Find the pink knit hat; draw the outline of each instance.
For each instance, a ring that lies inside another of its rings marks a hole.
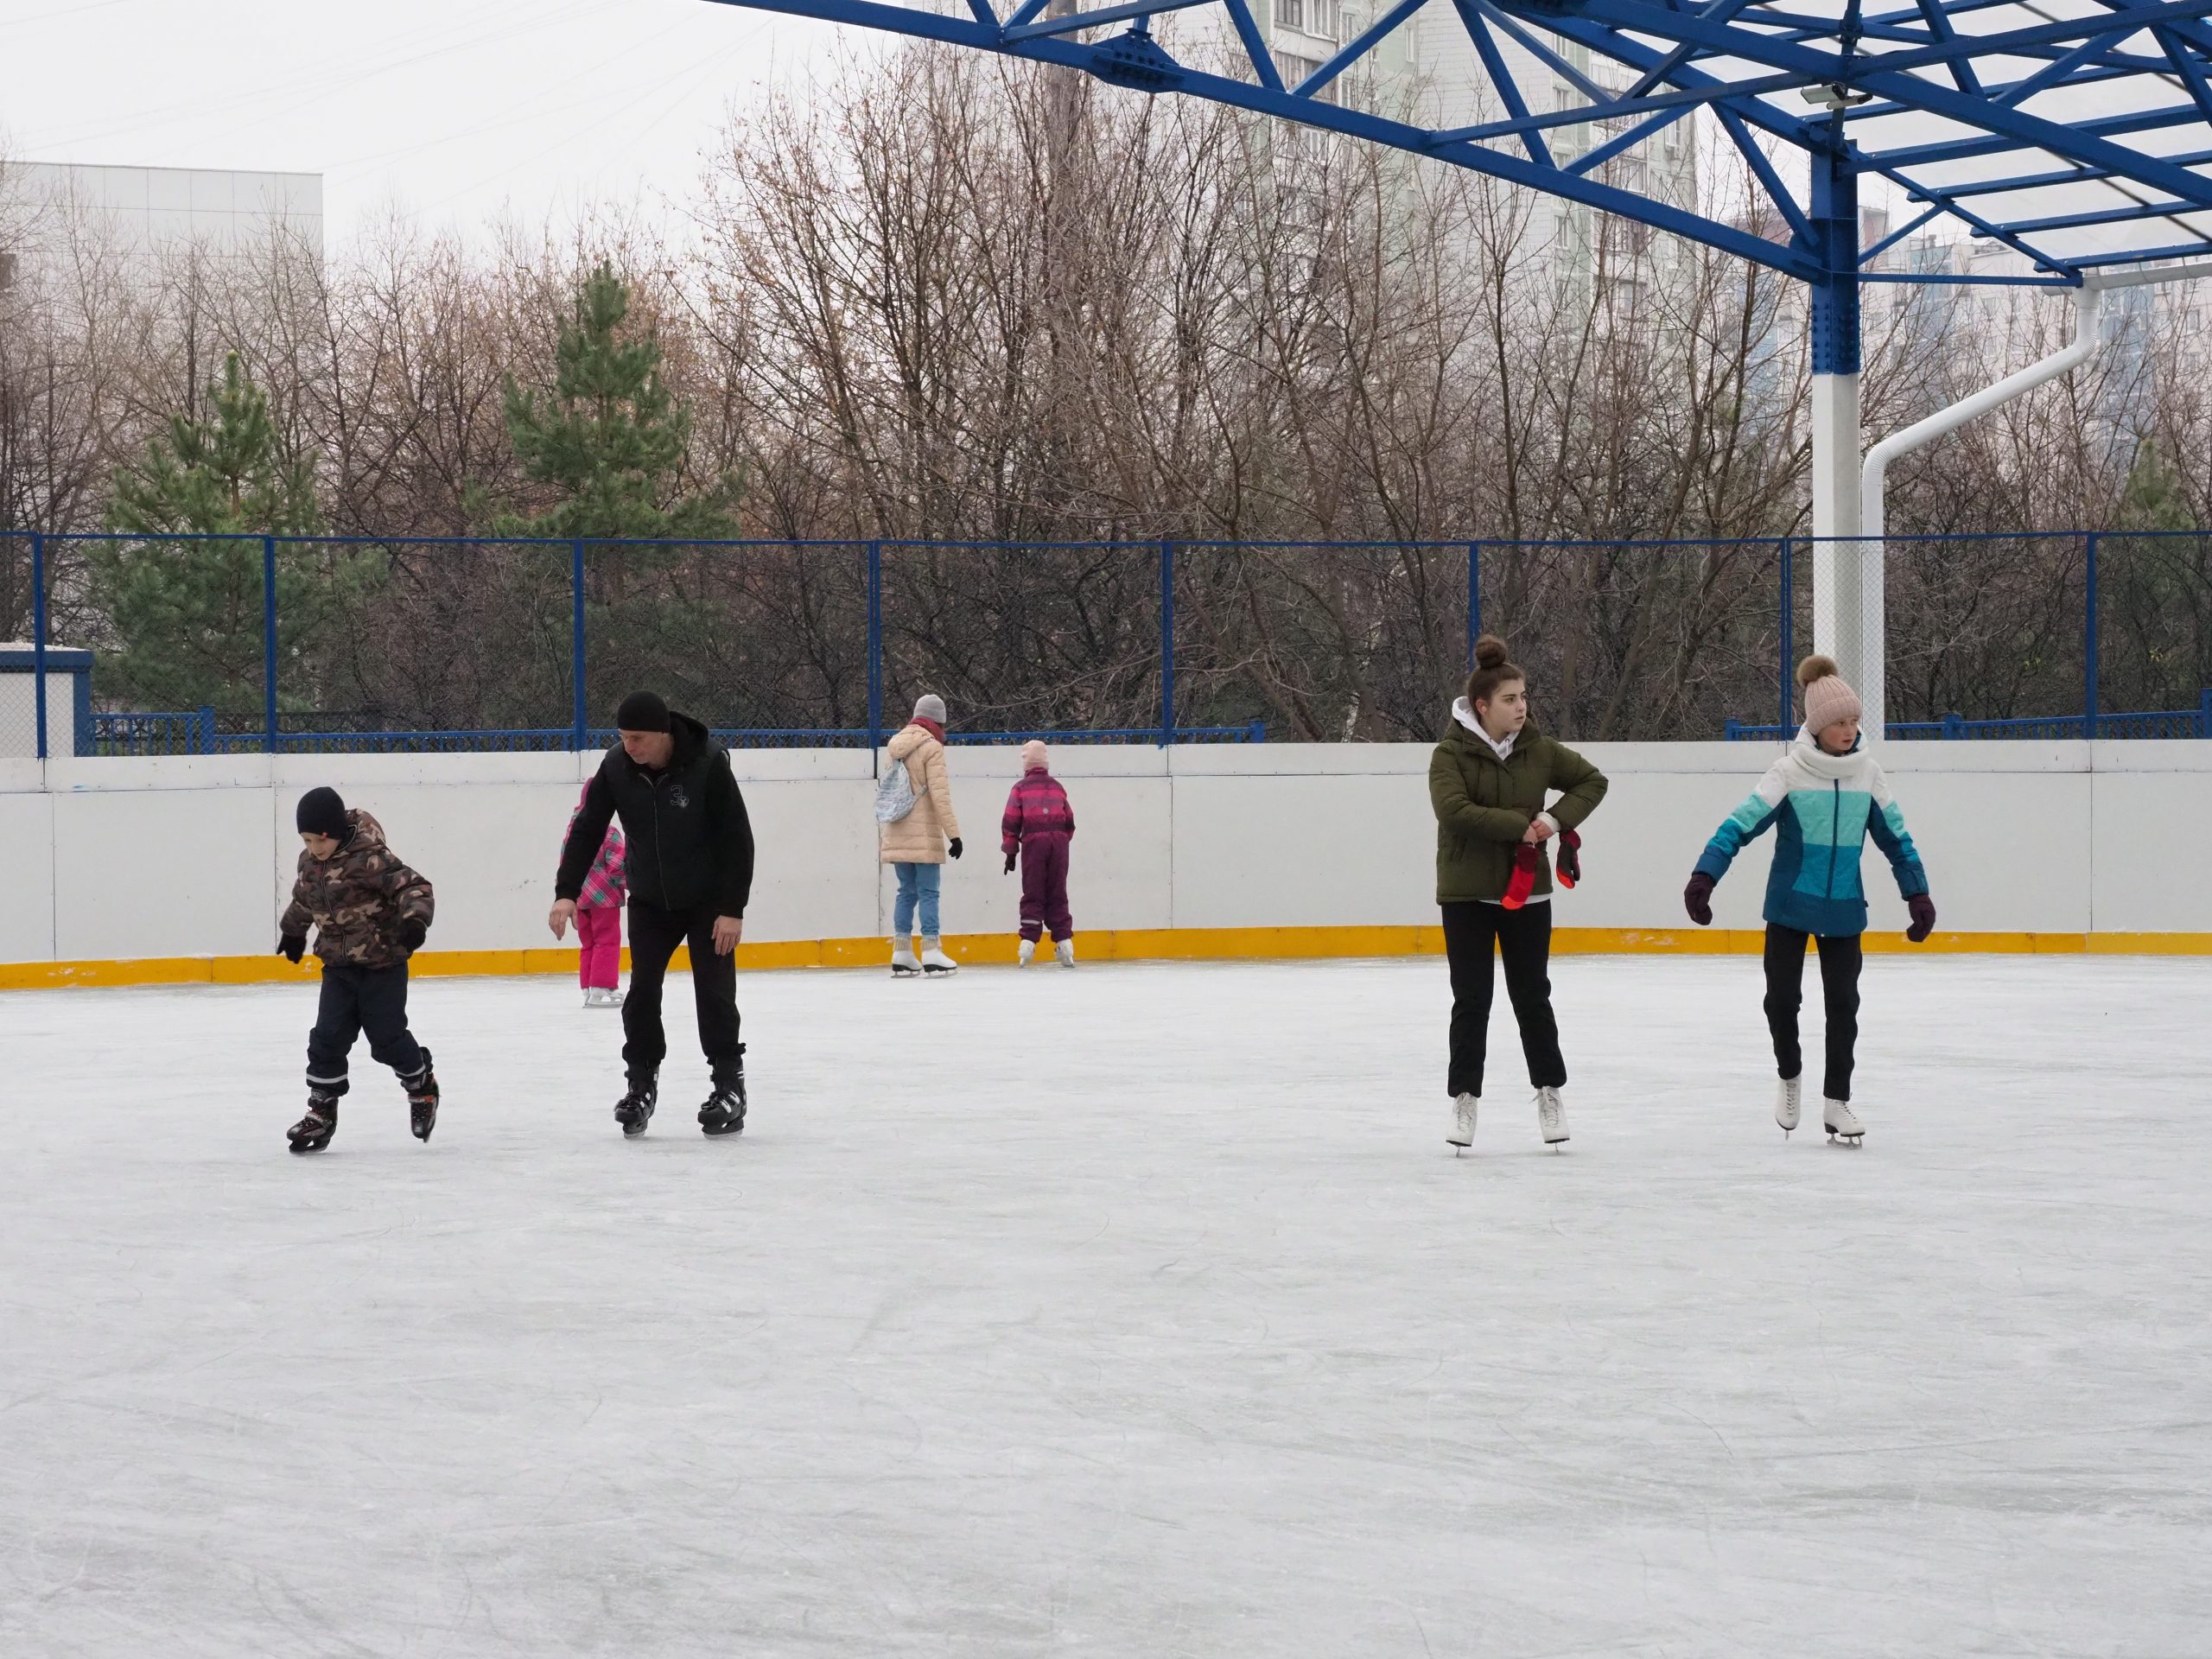
[[[1046,745],[1042,741],[1032,740],[1024,744],[1021,753],[1022,760],[1025,770],[1046,769],[1048,765],[1048,753]]]
[[[1802,691],[1806,726],[1815,734],[1838,722],[1862,718],[1864,711],[1859,696],[1841,677],[1836,663],[1827,656],[1816,654],[1807,658],[1799,665],[1796,677]]]

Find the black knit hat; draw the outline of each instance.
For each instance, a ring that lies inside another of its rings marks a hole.
[[[666,733],[672,729],[670,711],[664,701],[656,693],[639,690],[623,699],[617,712],[616,725],[620,730]]]
[[[344,840],[350,832],[345,804],[336,790],[326,786],[312,789],[301,798],[295,815],[298,832]]]

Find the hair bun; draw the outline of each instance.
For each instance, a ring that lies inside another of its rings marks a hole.
[[[1840,675],[1839,666],[1832,658],[1820,653],[1805,657],[1796,670],[1796,683],[1802,688],[1810,686],[1815,680]]]
[[[1486,671],[1503,667],[1509,660],[1508,648],[1503,641],[1493,635],[1485,633],[1478,639],[1475,647],[1475,660],[1478,670]]]

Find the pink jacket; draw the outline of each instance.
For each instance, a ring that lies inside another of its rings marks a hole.
[[[1028,770],[1011,791],[1002,819],[1002,852],[1009,857],[1017,852],[1023,838],[1054,835],[1072,838],[1076,826],[1071,807],[1063,786],[1042,766]]]
[[[610,823],[598,853],[586,877],[577,900],[579,908],[621,907],[626,898],[626,844],[620,824]],[[569,827],[571,832],[583,804],[581,799],[576,809],[572,811]]]

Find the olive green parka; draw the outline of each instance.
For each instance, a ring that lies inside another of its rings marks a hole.
[[[1462,722],[1460,699],[1451,727],[1432,756],[1428,785],[1438,827],[1437,895],[1440,903],[1502,899],[1508,887],[1515,849],[1538,813],[1548,810],[1561,830],[1578,828],[1607,793],[1608,781],[1583,755],[1541,734],[1532,719],[1517,733],[1510,755],[1503,761],[1484,736]],[[1541,848],[1533,898],[1552,893],[1549,842]]]

